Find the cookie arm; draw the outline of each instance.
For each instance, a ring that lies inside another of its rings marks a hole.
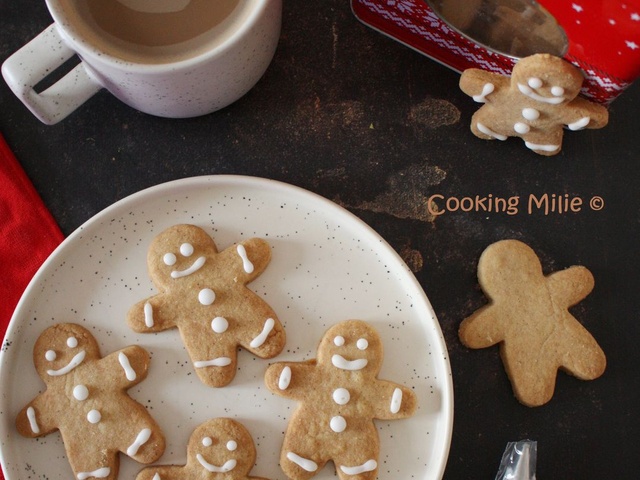
[[[118,351],[110,354],[99,361],[98,363],[100,371],[97,375],[102,378],[108,379],[111,385],[118,388],[127,389],[139,383],[147,376],[150,359],[149,353],[141,347],[137,346],[130,346]]]
[[[168,311],[169,307],[165,304],[161,309],[161,295],[158,295],[142,301],[133,306],[127,313],[127,323],[132,330],[139,333],[147,333],[158,332],[176,327],[175,318],[177,317]]]
[[[265,383],[267,387],[271,392],[286,398],[301,400],[307,395],[309,390],[314,389],[316,360],[311,360],[306,362],[280,362],[269,366],[265,374]]]
[[[459,328],[459,337],[462,343],[467,347],[476,349],[490,347],[504,340],[504,334],[501,323],[499,321],[500,317],[495,306],[491,304],[481,308],[469,317],[463,320]]]
[[[55,420],[55,412],[51,412],[50,408],[47,405],[47,394],[46,392],[38,396],[20,411],[16,418],[16,427],[18,431],[22,436],[32,438],[44,436],[58,429],[58,424]],[[54,403],[51,398],[49,403]]]
[[[602,105],[597,104],[580,97],[578,97],[569,104],[569,108],[565,109],[565,114],[562,121],[571,130],[580,130],[585,128],[592,129],[597,129],[602,128],[608,124],[608,110]]]
[[[594,289],[594,278],[590,271],[585,267],[581,266],[574,266],[553,273],[547,277],[547,284],[549,293],[556,304],[566,307],[570,307],[576,304],[585,298]]]
[[[414,414],[417,406],[417,398],[414,392],[409,388],[392,382],[381,380],[376,381],[376,388],[370,390],[374,395],[370,400],[374,408],[374,418],[385,420],[407,418]]]
[[[245,284],[250,282],[260,275],[265,269],[271,258],[271,250],[269,245],[265,240],[258,238],[253,238],[232,246],[226,249],[219,254],[218,268],[227,275],[231,277],[235,283]]]
[[[473,98],[477,103],[485,103],[490,100],[491,96],[496,90],[500,90],[504,88],[508,88],[508,82],[505,77],[478,69],[467,69],[461,75],[459,83],[460,89],[465,93]]]

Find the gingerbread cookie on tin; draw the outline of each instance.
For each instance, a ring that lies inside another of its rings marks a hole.
[[[608,121],[608,112],[605,107],[578,96],[583,82],[582,72],[576,67],[562,59],[548,54],[537,54],[519,60],[514,67],[510,78],[497,74],[478,69],[465,70],[460,79],[460,88],[477,102],[485,104],[472,116],[471,130],[479,138],[490,140],[505,140],[509,137],[520,137],[529,149],[541,155],[551,156],[560,152],[565,127],[572,131],[584,129],[596,129],[604,127]]]
[[[545,404],[552,398],[555,387],[557,371],[561,369],[583,380],[592,380],[602,375],[606,366],[605,354],[591,334],[584,328],[568,310],[587,296],[595,286],[593,276],[585,267],[575,266],[544,276],[538,257],[530,247],[518,240],[504,240],[490,245],[481,255],[478,266],[479,283],[490,302],[462,322],[459,328],[459,336],[462,343],[469,348],[484,348],[500,344],[500,354],[517,399],[525,405],[533,407]]]
[[[148,464],[158,459],[165,450],[165,440],[160,428],[144,407],[129,396],[126,391],[146,378],[150,358],[148,353],[139,346],[130,346],[102,358],[96,341],[89,331],[77,324],[59,324],[46,329],[37,340],[34,349],[34,364],[38,373],[46,385],[46,389],[19,412],[16,422],[17,430],[22,436],[39,438],[56,430],[60,431],[71,467],[77,480],[96,478],[112,480],[117,479],[119,468],[119,451],[141,463]]]
[[[178,328],[201,382],[213,387],[221,387],[230,383],[236,375],[238,345],[261,358],[272,358],[282,351],[286,340],[285,331],[272,308],[246,286],[264,271],[271,258],[270,246],[263,239],[254,238],[244,241],[219,252],[214,241],[201,227],[183,224],[168,228],[153,240],[148,251],[147,260],[150,277],[160,293],[138,303],[129,310],[127,318],[129,326],[136,332],[149,333]]]

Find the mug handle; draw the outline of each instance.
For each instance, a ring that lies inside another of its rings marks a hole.
[[[82,61],[63,77],[47,89],[39,93],[34,90],[35,86],[76,53],[68,47],[60,35],[54,23],[17,51],[2,64],[2,73],[6,82],[14,93],[29,109],[39,120],[48,125],[52,125],[64,119],[103,87],[89,71]]]

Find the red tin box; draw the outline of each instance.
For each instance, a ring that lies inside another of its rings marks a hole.
[[[586,77],[582,94],[601,103],[609,103],[624,91],[640,74],[640,0],[501,0],[351,0],[352,9],[356,17],[365,24],[391,37],[460,72],[468,68],[479,68],[508,76],[518,57],[540,52],[555,53],[582,69]],[[532,26],[538,30],[538,45],[531,37],[519,38],[525,29],[518,22],[524,17],[530,17]],[[555,44],[550,52],[544,45],[545,39]],[[525,55],[520,54],[528,47],[534,48]],[[483,37],[500,36],[502,41]],[[510,44],[504,45],[504,38],[510,38]],[[485,24],[477,23],[480,16]]]

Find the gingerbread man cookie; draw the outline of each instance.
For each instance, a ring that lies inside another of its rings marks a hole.
[[[540,262],[534,251],[524,243],[516,240],[504,240],[490,245],[481,255],[478,266],[479,283],[491,302],[461,322],[459,336],[463,344],[471,348],[486,348],[499,343],[501,356],[516,397],[522,404],[533,407],[545,404],[552,398],[558,369],[562,369],[582,380],[593,380],[604,372],[606,365],[605,355],[591,334],[569,313],[568,308],[576,304],[588,295],[594,286],[593,276],[585,267],[576,266],[544,276]]]
[[[557,154],[561,150],[564,127],[574,131],[586,128],[595,129],[604,127],[608,121],[608,111],[604,106],[596,104],[578,96],[583,82],[583,77],[580,70],[562,59],[548,54],[536,54],[518,61],[513,69],[511,78],[477,69],[471,69],[464,71],[460,79],[460,88],[477,102],[485,104],[472,116],[471,129],[478,138],[505,140],[509,137],[518,137],[524,140],[526,146],[536,153],[549,156]]]
[[[232,246],[219,253],[213,239],[202,229],[193,225],[176,225],[164,231],[154,239],[149,249],[147,259],[150,276],[160,293],[135,305],[128,313],[127,322],[135,332],[146,333],[157,332],[177,327],[199,377],[204,384],[214,387],[222,387],[231,382],[237,370],[237,347],[241,346],[260,358],[271,358],[282,352],[286,339],[285,332],[275,313],[265,301],[245,286],[263,272],[271,257],[270,246],[263,240],[254,238]]]
[[[37,340],[34,349],[34,362],[37,372],[46,384],[46,390],[29,403],[17,416],[16,425],[19,433],[27,437],[40,437],[59,429],[65,446],[69,462],[77,480],[83,480],[92,478],[117,479],[119,467],[119,451],[138,461],[147,464],[156,460],[164,453],[165,441],[160,428],[144,407],[127,395],[126,390],[139,383],[146,377],[149,364],[149,354],[139,346],[131,346],[101,358],[98,345],[94,337],[84,328],[75,324],[57,324],[45,330]]]
[[[334,460],[339,479],[375,479],[377,475],[379,451],[379,438],[373,419],[399,419],[411,416],[416,408],[416,397],[412,390],[404,386],[377,378],[383,359],[382,341],[377,332],[366,322],[358,320],[350,320],[337,324],[328,330],[319,345],[316,359],[300,363],[288,362],[276,363],[268,368],[265,378],[266,385],[274,393],[301,402],[290,421],[282,447],[280,463],[285,474],[292,480],[309,479],[320,471],[327,461]]]
[[[256,450],[252,437],[246,428],[237,421],[225,418],[217,418],[208,421],[199,426],[192,434],[189,441],[187,451],[187,464],[183,466],[175,465],[154,466],[145,468],[137,475],[136,480],[180,480],[189,479],[212,480],[267,480],[260,477],[248,476],[256,461]]]

